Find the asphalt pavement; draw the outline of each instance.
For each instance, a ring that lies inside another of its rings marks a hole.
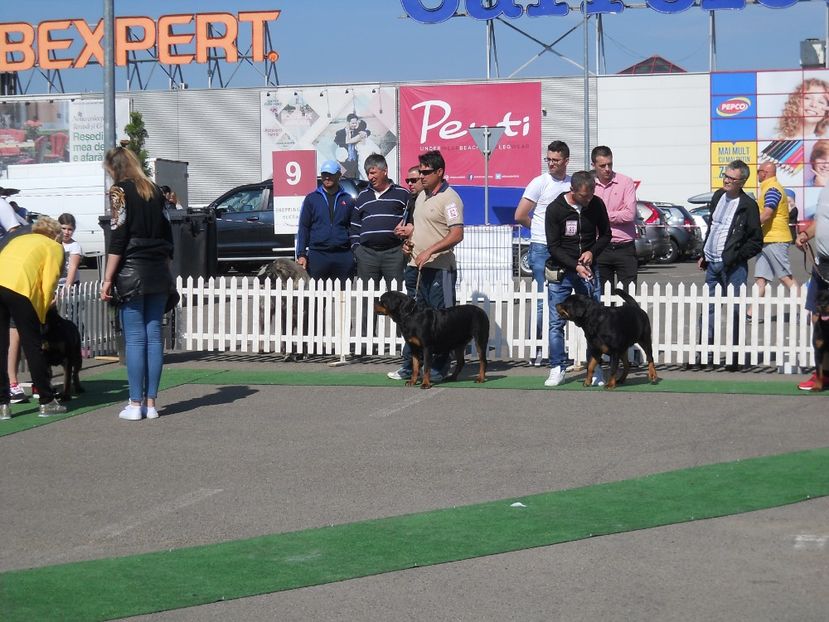
[[[214,384],[185,384],[160,393],[161,418],[133,423],[117,419],[118,406],[109,406],[0,439],[6,469],[0,507],[0,571],[161,550],[417,512],[609,482],[682,468],[829,446],[825,396],[638,393],[438,387],[425,391],[390,381],[382,387],[223,385],[220,372]],[[829,604],[825,573],[829,559],[829,500],[821,498],[783,507],[589,539],[137,617],[152,621],[269,620],[825,620]],[[324,357],[290,364],[272,355],[174,353],[167,357],[167,369],[318,372],[386,374],[398,361],[374,357],[332,369]],[[745,379],[745,374],[705,373],[663,369],[662,377],[722,381]],[[540,386],[547,370],[497,362],[495,374],[537,377]],[[81,379],[117,368],[117,363],[98,361],[87,366]],[[767,372],[757,377],[777,380],[781,377]]]

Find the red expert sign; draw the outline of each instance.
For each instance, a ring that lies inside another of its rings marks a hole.
[[[522,83],[424,86],[401,87],[399,91],[400,111],[400,159],[401,171],[418,163],[418,155],[429,150],[440,150],[447,164],[446,178],[452,185],[484,186],[484,158],[468,130],[471,127],[504,127],[504,133],[492,153],[489,164],[489,186],[524,187],[541,171],[541,86],[539,82]]]
[[[292,151],[276,151],[272,152],[273,164],[273,192],[274,226],[276,234],[287,233],[295,234],[298,226],[299,214],[304,197],[317,188],[317,152],[313,150],[294,150]]]

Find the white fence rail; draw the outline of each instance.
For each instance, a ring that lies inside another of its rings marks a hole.
[[[178,281],[182,305],[176,310],[175,339],[178,347],[187,350],[263,353],[308,353],[345,357],[348,353],[398,355],[403,344],[391,319],[373,313],[373,303],[385,289],[372,283],[309,282],[296,284],[242,277]],[[642,285],[631,292],[652,319],[654,357],[658,364],[681,364],[710,359],[730,363],[734,354],[745,364],[771,366],[790,374],[813,365],[810,325],[803,310],[805,293],[792,292],[782,286],[771,288],[763,299],[758,296],[756,286],[723,292],[719,289],[710,297],[706,285]],[[546,327],[536,339],[536,302],[546,299],[546,291],[535,292],[535,284],[521,279],[514,288],[459,287],[458,304],[470,303],[484,308],[491,320],[489,359],[529,359],[540,349],[546,358],[548,347]],[[566,333],[570,356],[578,361],[584,358],[586,347],[581,331],[568,323]],[[709,332],[709,304],[713,309],[713,341],[699,338]],[[605,291],[605,304],[618,304],[619,299]],[[545,303],[541,326],[548,326],[548,310]],[[753,318],[750,322],[745,315],[750,307]]]

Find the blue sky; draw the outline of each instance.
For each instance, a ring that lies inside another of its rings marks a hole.
[[[439,25],[424,25],[407,18],[399,0],[177,0],[115,0],[116,16],[144,15],[156,18],[164,14],[222,11],[283,10],[280,17],[271,28],[275,49],[281,55],[276,67],[281,85],[485,78],[486,61],[484,23],[470,18],[456,18]],[[741,11],[719,11],[716,20],[718,34],[717,69],[723,71],[750,69],[791,69],[799,67],[799,42],[806,38],[825,38],[827,25],[826,4],[809,0],[787,9],[774,10],[752,4]],[[662,15],[650,9],[630,9],[604,18],[607,71],[611,74],[656,53],[690,71],[708,71],[708,14],[696,7],[676,15]],[[502,23],[495,26],[501,77],[529,78],[580,74],[580,68],[547,52],[519,71],[540,50],[540,46]],[[50,19],[81,18],[93,23],[102,16],[103,1],[30,0],[26,2],[4,2],[2,22],[24,21],[35,23]],[[580,65],[584,53],[580,12],[573,12],[568,17],[523,17],[507,22],[548,44],[575,26],[578,28],[554,48]],[[97,68],[62,71],[65,92],[101,91],[101,70]],[[248,66],[223,66],[222,73],[231,86],[259,86],[265,79]],[[185,80],[193,88],[207,87],[206,66],[194,65],[185,69]],[[166,88],[166,80],[157,67],[151,74],[149,64],[141,72],[152,88]],[[46,82],[35,74],[28,89],[30,93],[46,92]],[[126,73],[120,69],[115,78],[118,91],[126,87]],[[591,69],[595,68],[595,43],[590,39]]]

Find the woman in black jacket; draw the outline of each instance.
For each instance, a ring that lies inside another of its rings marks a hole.
[[[173,250],[172,230],[164,209],[165,202],[161,190],[145,176],[137,158],[128,148],[116,147],[105,154],[104,167],[115,182],[109,191],[111,214],[111,234],[104,281],[101,288],[101,299],[107,301],[115,300],[118,306],[125,341],[126,361],[129,384],[129,403],[118,416],[126,420],[140,420],[145,416],[149,419],[158,417],[156,401],[163,364],[162,318],[174,285],[170,267]]]

